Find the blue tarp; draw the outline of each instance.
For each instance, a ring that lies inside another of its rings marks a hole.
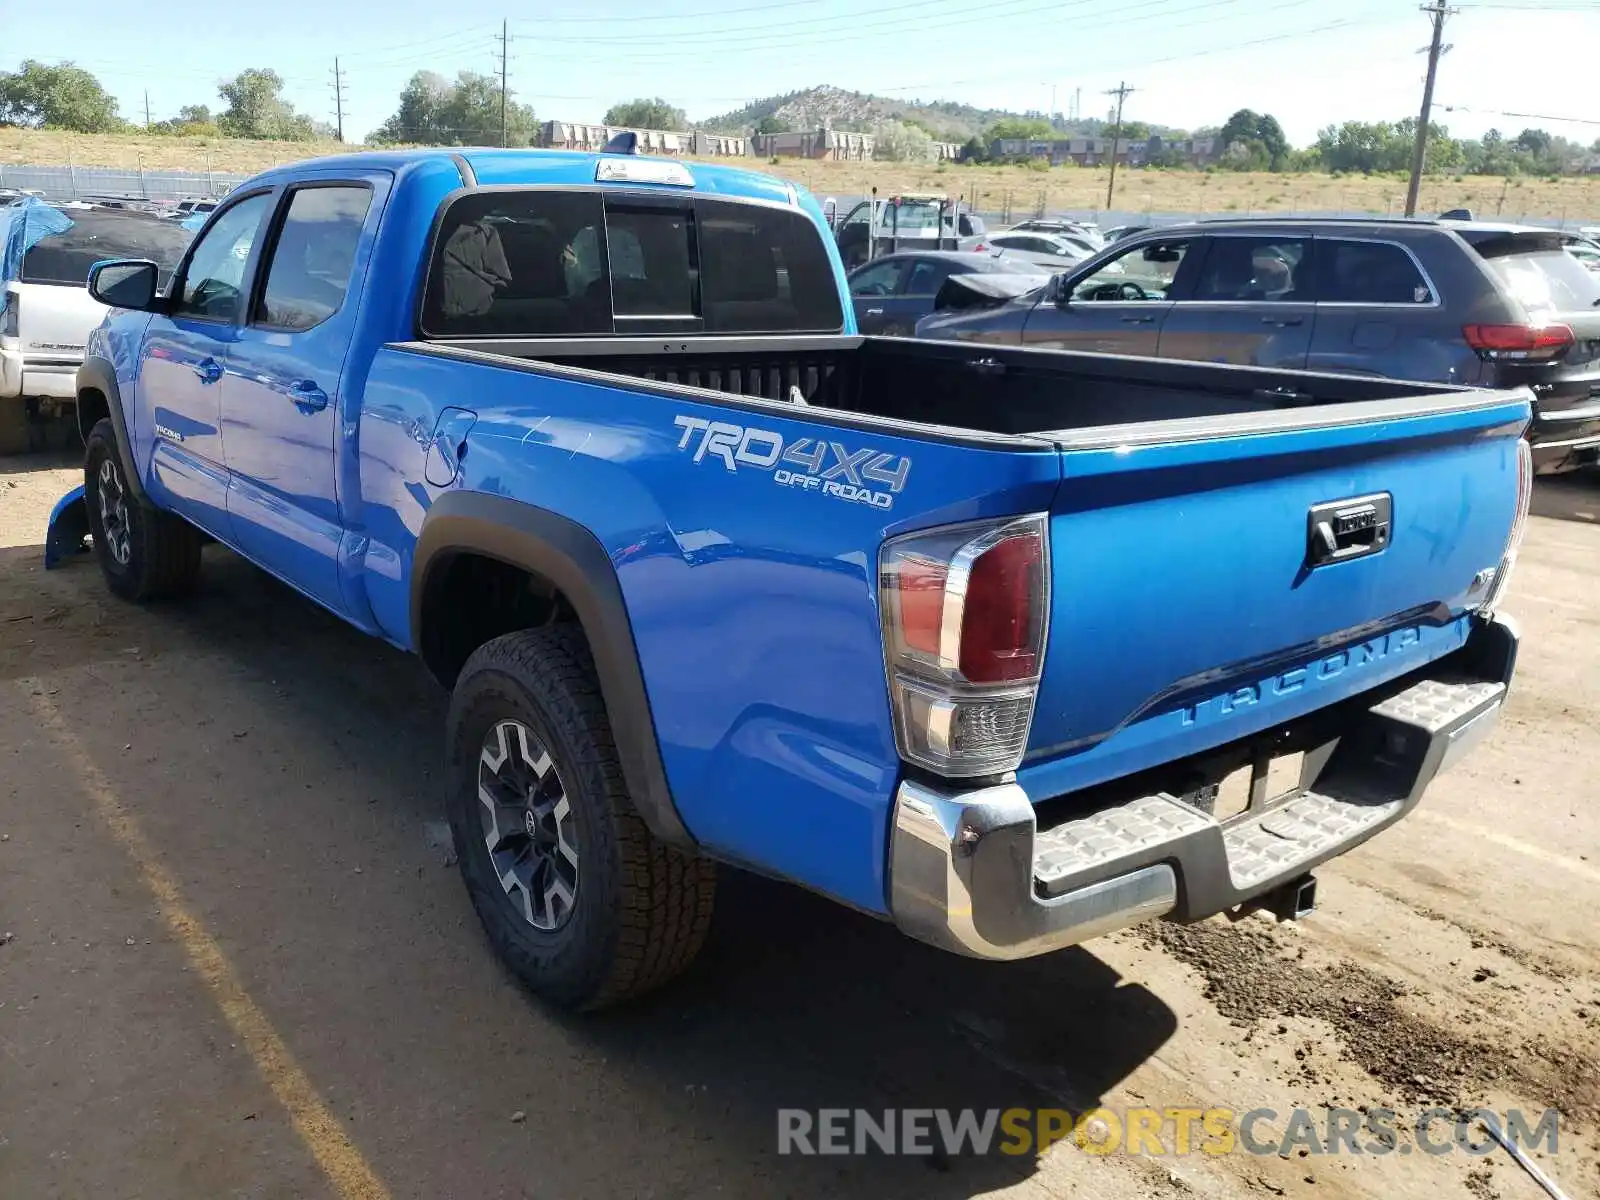
[[[65,232],[73,227],[74,221],[62,210],[54,207],[35,197],[29,197],[3,211],[6,218],[4,248],[0,256],[0,282],[19,279],[23,255],[45,237]]]

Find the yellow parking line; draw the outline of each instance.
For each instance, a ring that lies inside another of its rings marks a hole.
[[[341,1200],[388,1200],[389,1192],[341,1126],[260,1007],[250,997],[218,943],[185,902],[176,880],[166,869],[131,812],[122,803],[56,707],[42,691],[30,699],[42,727],[52,734],[69,756],[100,821],[136,865],[145,885],[156,899],[167,924],[271,1090]]]

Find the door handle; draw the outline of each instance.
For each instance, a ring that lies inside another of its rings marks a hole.
[[[1154,323],[1155,319],[1154,316],[1146,315],[1139,316],[1133,315],[1124,315],[1120,319],[1123,323],[1136,324],[1143,324]]]
[[[193,370],[203,383],[216,383],[223,376],[223,367],[216,359],[208,357],[192,365]]]
[[[884,311],[882,308],[870,308],[865,310],[865,315],[872,316],[878,316],[883,315]]]
[[[311,414],[325,409],[329,402],[327,394],[312,380],[300,380],[291,385],[291,397],[297,409],[304,413]]]
[[[1279,328],[1303,325],[1303,318],[1298,316],[1292,317],[1263,317],[1261,323]]]

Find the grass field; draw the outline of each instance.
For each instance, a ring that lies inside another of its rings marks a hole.
[[[845,163],[786,160],[773,165],[750,159],[750,165],[790,178],[820,195],[858,196],[877,186],[880,192],[933,191],[965,196],[983,211],[1007,211],[1016,219],[1040,211],[1089,210],[1106,208],[1106,170],[1066,167],[1043,171],[1022,167],[910,166],[886,163]],[[1391,176],[1344,176],[1152,170],[1120,170],[1112,208],[1119,211],[1223,214],[1291,211],[1397,214],[1404,208],[1405,179]],[[95,166],[249,173],[283,162],[346,150],[336,143],[284,143],[140,136],[87,135],[0,128],[0,164]],[[1554,219],[1576,223],[1600,223],[1600,176],[1550,179],[1434,176],[1424,180],[1419,211],[1426,213],[1467,206],[1479,214]]]

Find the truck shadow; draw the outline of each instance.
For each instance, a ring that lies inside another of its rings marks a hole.
[[[607,1064],[608,1090],[635,1110],[573,1112],[617,1131],[634,1171],[667,1148],[627,1134],[629,1129],[671,1130],[673,1162],[694,1164],[700,1181],[725,1181],[726,1194],[952,1198],[988,1192],[1028,1179],[1040,1165],[1031,1145],[979,1155],[816,1157],[778,1155],[779,1109],[929,1109],[1062,1108],[1078,1114],[1094,1106],[1175,1034],[1179,1017],[1158,997],[1083,948],[1006,965],[961,959],[912,942],[888,925],[793,887],[725,869],[711,938],[698,963],[682,981],[657,997],[601,1017],[575,1018],[555,1013],[510,987],[490,1002],[505,1022],[553,1027]],[[129,652],[217,659],[216,688],[280,686],[271,714],[291,743],[309,747],[338,738],[340,753],[408,829],[442,819],[435,783],[446,697],[413,659],[358,633],[228,552],[209,549],[204,590],[187,603],[140,611],[106,598],[95,563],[86,557],[48,575],[33,573],[41,547],[0,550],[0,594],[20,595],[22,583],[48,594],[32,603],[28,653],[14,658],[10,674],[43,676]],[[342,962],[336,971],[404,979],[424,950],[386,943],[372,962]],[[467,1105],[491,1064],[449,1060],[442,1049],[432,1074]],[[465,954],[482,957],[471,974],[495,974],[474,921],[459,918],[449,936],[470,940]],[[445,888],[455,913],[465,915],[452,870],[413,885]],[[175,711],[200,710],[206,697],[172,696]],[[313,1074],[337,1068],[309,1061]]]
[[[1536,516],[1600,525],[1600,467],[1536,479],[1531,500],[1531,513]]]

